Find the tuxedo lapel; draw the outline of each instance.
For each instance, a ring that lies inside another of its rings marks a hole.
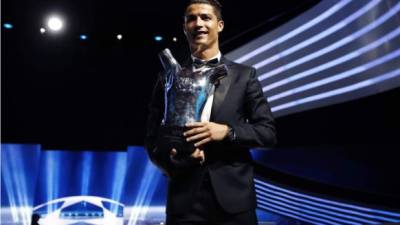
[[[222,57],[221,60],[221,64],[225,64],[227,67],[227,75],[221,78],[215,88],[213,102],[212,106],[211,117],[210,119],[215,119],[219,112],[228,92],[231,85],[233,75],[233,71],[232,71],[230,66],[231,62],[224,57]]]

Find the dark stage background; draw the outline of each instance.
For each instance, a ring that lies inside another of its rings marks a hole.
[[[170,47],[177,58],[182,59],[187,53],[186,41],[182,29],[184,4],[173,1],[124,1],[102,2],[91,0],[73,2],[69,1],[52,1],[17,0],[13,1],[2,1],[2,20],[12,22],[15,28],[11,30],[2,29],[2,137],[4,142],[29,143],[42,143],[44,148],[95,149],[124,149],[129,145],[143,145],[147,106],[157,74],[161,68],[157,53],[166,47]],[[221,35],[222,52],[226,53],[289,20],[317,3],[315,0],[301,1],[286,0],[269,2],[267,8],[263,1],[251,1],[244,3],[232,1],[222,2],[224,9],[225,29]],[[46,17],[56,12],[66,18],[65,30],[60,34],[54,35],[48,34],[42,35],[38,29],[44,25]],[[156,42],[153,38],[157,35],[164,37],[163,42]],[[88,38],[85,42],[78,38],[82,34],[86,34]],[[118,33],[124,34],[122,40],[115,39]],[[173,36],[177,38],[177,42],[172,41]]]

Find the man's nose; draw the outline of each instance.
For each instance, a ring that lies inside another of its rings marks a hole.
[[[200,26],[199,27],[203,26],[204,22],[203,24],[204,21],[199,17],[197,17],[196,20],[196,26]]]

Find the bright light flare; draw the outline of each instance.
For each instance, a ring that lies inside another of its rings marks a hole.
[[[64,24],[62,19],[61,18],[56,16],[53,16],[48,19],[47,24],[48,28],[53,31],[60,31],[63,27]]]

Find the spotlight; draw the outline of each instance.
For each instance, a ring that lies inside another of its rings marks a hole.
[[[5,29],[12,29],[13,27],[13,25],[9,23],[4,23],[3,26]]]
[[[48,28],[49,28],[53,31],[58,31],[62,29],[63,25],[63,21],[59,17],[53,16],[55,17],[50,17],[48,20],[47,24]]]
[[[175,42],[177,42],[177,38],[175,37],[173,37],[172,41]]]
[[[44,34],[46,31],[46,29],[44,28],[40,28],[40,33]]]
[[[159,42],[163,40],[163,37],[161,36],[156,36],[154,37],[155,41]]]
[[[120,34],[118,34],[117,37],[118,40],[121,40],[123,36]]]
[[[88,36],[86,35],[80,35],[80,39],[83,40],[87,40]]]

